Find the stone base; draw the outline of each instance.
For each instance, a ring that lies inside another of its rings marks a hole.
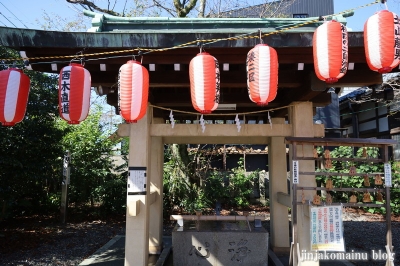
[[[177,224],[172,233],[172,241],[174,266],[202,265],[207,266],[224,266],[241,265],[264,266],[268,265],[268,232],[263,228],[254,228],[254,223],[250,223],[251,227],[251,232],[246,221],[233,222],[219,221],[200,221],[196,228],[196,221],[184,221],[184,226],[180,228]]]

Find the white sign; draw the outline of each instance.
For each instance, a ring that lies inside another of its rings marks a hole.
[[[314,250],[339,251],[345,251],[343,235],[342,212],[342,206],[327,206],[325,207],[311,207],[310,209],[311,213],[310,217],[311,225],[311,249]]]
[[[71,156],[69,151],[66,151],[65,156],[64,154],[63,165],[63,178],[62,185],[69,185],[70,183],[70,167],[69,165],[71,160]]]
[[[128,195],[145,195],[146,193],[147,180],[146,171],[146,167],[129,167],[128,187],[127,188]]]
[[[63,176],[67,176],[67,171],[69,166],[70,160],[70,155],[69,151],[66,151],[65,156],[64,154],[63,165]]]
[[[293,165],[292,169],[293,175],[293,184],[298,184],[299,182],[299,166],[298,161],[293,161]]]
[[[384,172],[385,182],[385,186],[390,187],[392,186],[391,168],[391,167],[390,163],[384,163]]]

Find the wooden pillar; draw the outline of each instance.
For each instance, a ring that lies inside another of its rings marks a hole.
[[[293,128],[292,136],[297,137],[314,137],[313,114],[313,109],[312,102],[293,102],[290,110],[289,121]],[[294,265],[297,265],[297,257],[298,251],[296,246],[299,242],[299,252],[301,255],[302,251],[311,252],[310,227],[309,206],[302,205],[297,207],[297,209],[292,211],[293,216],[297,213],[297,222],[296,227],[293,233],[293,239],[297,239],[297,243],[293,243]],[[316,186],[315,176],[307,175],[299,175],[299,186],[310,187]],[[313,145],[307,145],[301,146],[297,145],[297,155],[304,157],[313,157]],[[311,160],[307,161],[303,160],[299,162],[299,172],[315,172],[315,162]],[[305,199],[312,199],[316,191],[304,191]],[[296,197],[297,202],[301,201],[301,195],[294,195],[293,190],[292,179],[291,182],[291,195]],[[319,265],[319,261],[307,261],[307,266],[314,266]],[[292,169],[292,158],[293,154],[291,152],[290,157],[290,166]],[[291,179],[293,178],[291,173]]]
[[[271,137],[268,146],[268,158],[269,180],[270,215],[270,241],[273,251],[277,253],[288,253],[290,248],[289,231],[288,207],[278,202],[278,192],[287,194],[287,174],[286,151],[286,146],[284,141],[284,137]],[[285,120],[284,118],[272,118],[272,127],[276,124],[284,124]]]
[[[151,163],[150,188],[150,192],[154,200],[150,206],[150,210],[149,247],[149,254],[160,254],[162,250],[163,224],[163,198],[162,200],[163,192],[163,171],[164,155],[163,142],[161,137],[151,137]],[[163,122],[162,118],[161,121],[156,122]]]
[[[125,266],[148,266],[149,242],[149,218],[150,206],[149,202],[150,194],[149,176],[151,176],[150,157],[150,136],[149,131],[152,114],[152,109],[148,108],[146,115],[136,123],[129,124],[129,169],[127,202],[126,225],[125,260]],[[139,184],[139,189],[143,192],[130,192],[135,185],[131,183]],[[144,189],[143,181],[147,184]],[[145,171],[145,175],[143,175],[143,168]]]

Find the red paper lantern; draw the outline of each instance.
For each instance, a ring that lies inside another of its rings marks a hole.
[[[247,81],[248,91],[250,99],[258,105],[263,106],[274,100],[277,94],[278,78],[278,59],[276,50],[265,44],[259,44],[248,52],[246,61]]]
[[[210,113],[218,107],[219,100],[220,94],[220,80],[219,65],[217,59],[209,54],[210,53],[202,52],[195,57],[190,61],[189,70],[190,83],[192,104],[195,109],[202,114],[206,114]]]
[[[366,22],[364,26],[364,45],[367,62],[371,70],[381,73],[387,73],[389,72],[400,63],[399,57],[400,55],[400,43],[399,45],[400,31],[399,18],[396,14],[386,10],[382,10],[370,17]]]
[[[25,115],[28,98],[29,91],[30,87],[30,80],[28,76],[24,74],[21,70],[15,68],[11,68],[7,70],[0,71],[0,121],[3,126],[13,126],[17,123],[21,122]]]
[[[125,119],[127,123],[135,123],[145,115],[147,110],[148,97],[149,85],[149,74],[146,68],[141,65],[140,62],[133,60],[129,60],[126,64],[122,65],[119,71],[119,104],[120,112],[121,116]]]
[[[327,83],[333,83],[337,81],[346,74],[348,66],[348,36],[346,27],[342,24],[333,20],[324,23],[315,30],[313,38],[313,45],[314,67],[317,77]]]
[[[91,77],[89,71],[84,68],[81,64],[71,63],[70,65],[61,69],[59,79],[59,110],[60,116],[70,124],[78,124],[86,118],[89,112],[91,87]]]

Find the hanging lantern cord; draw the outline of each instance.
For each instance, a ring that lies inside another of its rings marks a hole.
[[[380,1],[382,5],[383,4],[384,4],[386,9],[387,10],[388,10],[387,1],[388,0],[382,0]]]
[[[138,56],[142,57],[141,58],[140,62],[142,65],[143,59],[143,51],[139,50],[138,52]]]
[[[82,66],[84,66],[84,60],[83,51],[80,51],[80,53],[79,51],[73,59],[71,59],[70,63],[74,62],[75,61],[79,61]]]
[[[82,55],[82,57],[80,57],[80,62],[83,67],[85,64],[85,59]]]
[[[262,32],[260,28],[259,30],[259,34],[260,44],[263,44],[262,36]]]
[[[199,41],[197,43],[198,48],[199,46],[200,52],[201,54],[203,51],[203,43]]]
[[[86,49],[88,48],[84,47],[83,50],[77,53],[77,56],[79,60],[81,65],[84,66],[85,62],[84,51],[88,50]]]

